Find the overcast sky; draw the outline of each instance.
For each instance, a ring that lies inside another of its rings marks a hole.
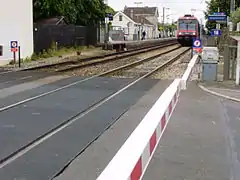
[[[163,12],[163,7],[169,8],[170,9],[165,11],[165,15],[170,15],[169,18],[168,22],[172,22],[172,18],[175,22],[176,21],[178,17],[185,15],[183,14],[191,13],[191,9],[195,9],[194,15],[199,19],[203,18],[203,23],[204,21],[205,23],[203,10],[206,10],[206,5],[205,0],[108,0],[108,5],[112,7],[115,11],[123,10],[125,5],[128,6],[136,6],[138,5],[133,3],[136,2],[141,2],[143,3],[137,6],[157,6],[159,11],[159,16],[162,16]],[[159,17],[159,21],[161,22],[163,17]],[[165,19],[166,23],[167,19]]]

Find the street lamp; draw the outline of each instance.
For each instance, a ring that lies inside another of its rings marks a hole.
[[[164,28],[165,14],[165,9],[168,10],[171,8],[163,7],[163,28],[166,29]],[[163,37],[164,35],[164,38],[166,33],[164,29],[163,33],[164,31]]]
[[[108,5],[108,0],[103,0],[104,4]]]
[[[135,2],[133,3],[137,5],[137,7],[141,4],[143,4],[143,2]]]
[[[167,10],[171,9],[169,8],[163,7],[163,25],[164,27],[165,15],[165,8]]]

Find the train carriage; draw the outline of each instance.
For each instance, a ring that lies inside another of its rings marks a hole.
[[[199,38],[200,36],[200,26],[199,22],[197,18],[191,15],[185,15],[184,17],[180,17],[177,22],[177,39],[179,43],[183,46],[191,46],[193,38]]]

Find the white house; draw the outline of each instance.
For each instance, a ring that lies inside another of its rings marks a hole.
[[[153,34],[152,36],[156,38],[159,36],[158,27],[158,19],[159,15],[158,8],[156,7],[147,7],[149,6],[141,7],[129,7],[125,6],[124,11],[125,14],[129,16],[131,16],[132,13],[133,15],[133,19],[143,19],[143,21],[144,23],[153,25]]]
[[[1,45],[3,49],[3,53],[0,56],[0,64],[5,64],[9,62],[9,61],[13,59],[13,54],[10,50],[10,41],[18,41],[19,46],[21,46],[21,57],[24,58],[29,57],[32,55],[33,51],[33,9],[32,0],[23,0],[19,1],[13,0],[1,0],[0,11],[0,22],[1,26],[0,31],[0,47]]]
[[[126,39],[129,40],[136,40],[141,38],[142,36],[142,32],[145,31],[146,33],[146,38],[148,39],[153,38],[154,25],[149,22],[148,20],[143,17],[139,16],[140,17],[135,16],[132,12],[129,16],[124,13],[125,12],[120,11],[116,13],[113,18],[112,25],[114,30],[118,30],[122,29],[124,31]]]

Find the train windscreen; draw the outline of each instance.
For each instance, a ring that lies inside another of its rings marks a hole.
[[[179,21],[179,30],[196,30],[197,22],[197,20],[188,20],[182,19],[180,20]]]

